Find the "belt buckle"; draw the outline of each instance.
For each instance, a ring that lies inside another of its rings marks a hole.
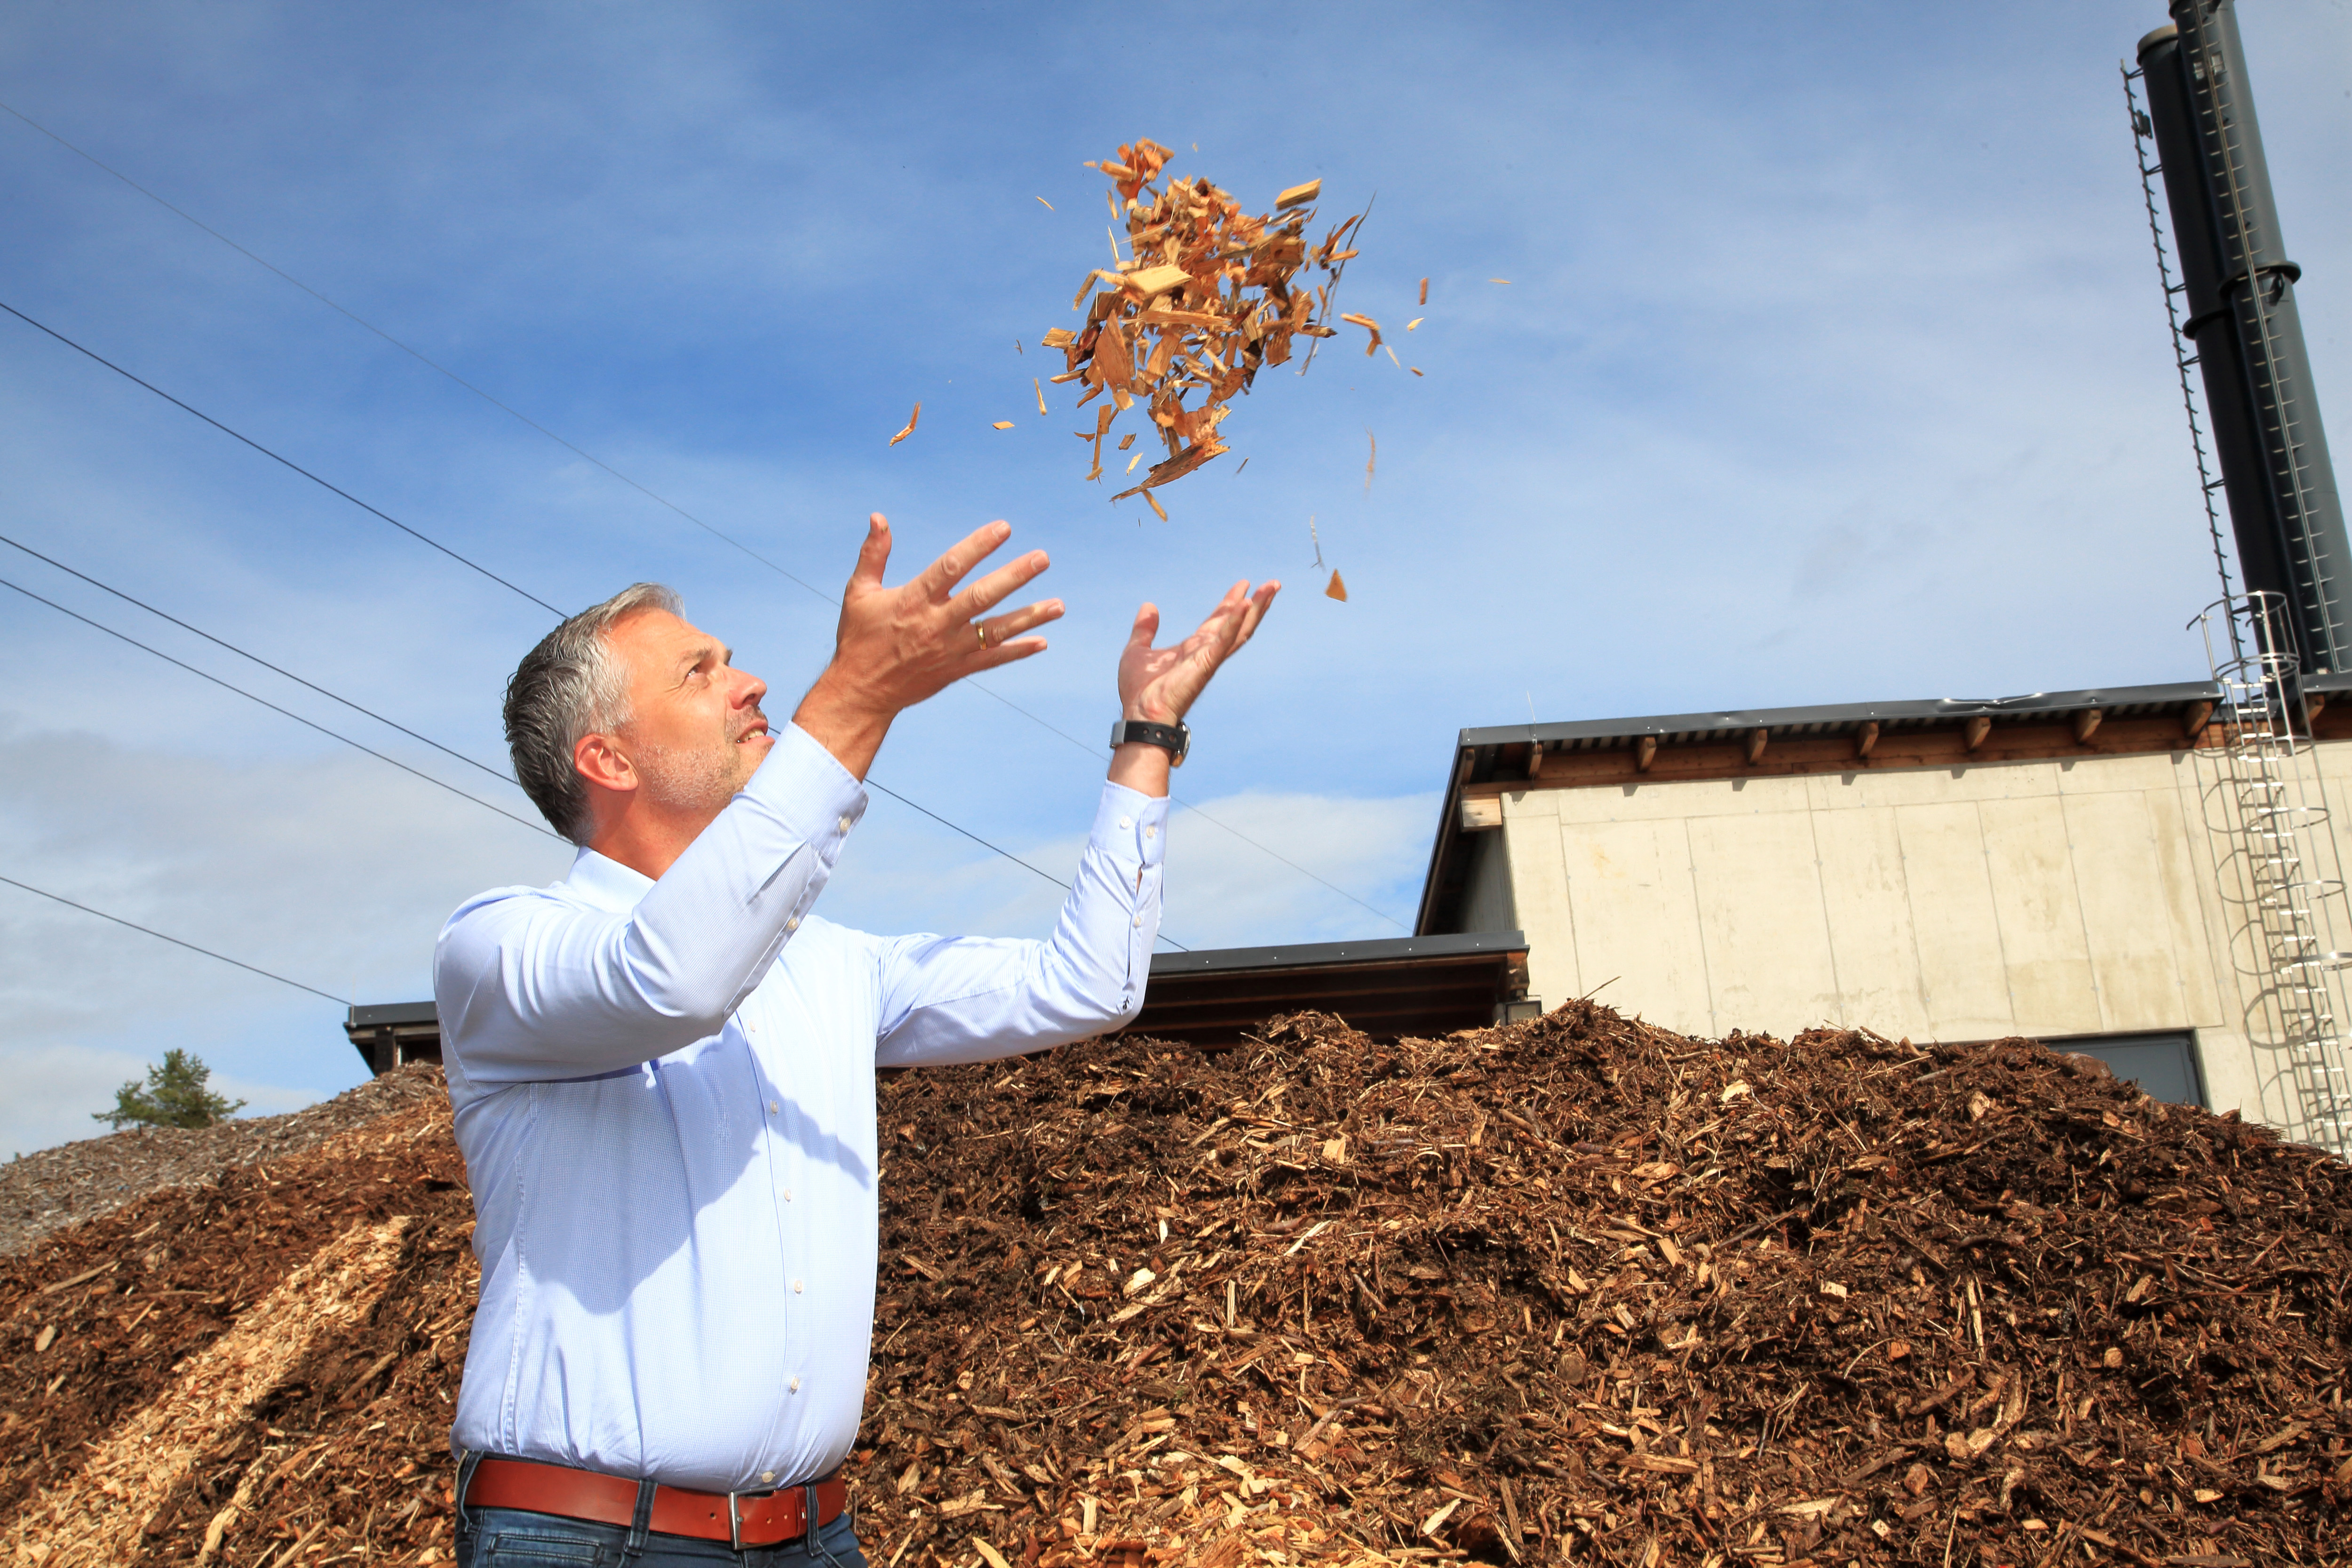
[[[727,1495],[730,1549],[739,1553],[743,1550],[740,1535],[740,1523],[739,1503],[739,1494],[731,1490]]]

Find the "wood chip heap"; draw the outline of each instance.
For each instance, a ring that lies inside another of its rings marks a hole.
[[[1693,1041],[1580,1001],[1535,1022],[1430,1039],[1374,1040],[1326,1016],[1294,1016],[1224,1055],[1129,1037],[1003,1063],[892,1075],[880,1085],[884,1249],[866,1425],[846,1468],[866,1551],[877,1568],[1136,1568],[1459,1561],[1676,1565],[2168,1563],[2191,1568],[2343,1563],[2352,1494],[2352,1168],[2234,1120],[2151,1101],[2092,1063],[2025,1043],[1921,1047],[1849,1031]],[[466,1243],[470,1216],[445,1106],[415,1103],[310,1152],[147,1196],[0,1260],[0,1542],[33,1564],[448,1562],[446,1426],[477,1278]]]
[[[1090,271],[1073,302],[1075,310],[1094,296],[1082,330],[1053,329],[1043,345],[1064,349],[1069,368],[1054,381],[1085,383],[1080,406],[1106,394],[1092,430],[1075,433],[1092,446],[1091,480],[1102,476],[1102,440],[1118,416],[1140,397],[1163,442],[1168,456],[1114,501],[1140,493],[1164,521],[1166,513],[1150,492],[1229,450],[1217,433],[1234,395],[1247,391],[1260,367],[1288,361],[1294,337],[1327,338],[1330,288],[1355,250],[1342,248],[1361,214],[1334,227],[1310,250],[1307,236],[1320,192],[1319,179],[1279,193],[1275,215],[1247,217],[1233,196],[1202,178],[1171,178],[1164,190],[1154,187],[1172,153],[1149,139],[1118,147],[1116,157],[1095,164],[1116,185],[1113,212],[1124,220],[1129,255],[1111,268]],[[1329,280],[1310,289],[1299,277],[1311,261]]]

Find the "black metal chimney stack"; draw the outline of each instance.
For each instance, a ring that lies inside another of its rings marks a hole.
[[[2174,23],[2143,37],[2138,48],[2186,289],[2188,335],[2196,344],[2245,588],[2281,595],[2293,628],[2301,671],[2307,675],[2352,671],[2352,552],[2314,390],[2293,289],[2301,270],[2284,253],[2231,0],[2170,0]]]

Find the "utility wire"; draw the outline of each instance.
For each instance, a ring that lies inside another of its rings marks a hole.
[[[509,773],[490,766],[370,710],[306,679],[1,533],[0,544],[5,544],[80,581],[257,665],[502,782],[520,786]]]
[[[0,309],[60,342],[169,402],[204,422],[480,574],[562,617],[564,612],[410,526],[355,497],[324,479],[207,415],[2,300]]]
[[[3,102],[0,109],[134,191],[160,205],[414,359],[458,384],[598,468],[748,556],[822,597],[832,599],[824,591],[626,475],[500,399],[240,244],[38,122]]]
[[[303,716],[47,598],[5,578],[0,578],[0,587],[7,588],[83,624],[340,742],[449,793],[491,811],[530,830],[551,837],[559,837],[543,826],[515,815],[488,801],[460,789]]]
[[[71,348],[170,402],[237,440],[299,474],[372,514],[385,521],[453,559],[473,569],[482,575],[561,617],[566,613],[553,605],[383,512],[380,510],[180,400],[154,385],[0,300],[0,310],[17,317],[65,345]],[[0,584],[119,639],[294,720],[300,723],[354,747],[436,786],[498,813],[533,830],[551,837],[558,837],[547,829],[364,745],[363,743],[329,729],[173,657],[114,630],[2,578]],[[1071,886],[976,835],[973,834],[883,784],[870,775],[865,782],[894,799],[944,825],[975,842],[986,847],[1015,863],[1066,889]],[[1183,951],[1192,951],[1171,938],[1160,938]],[[357,708],[358,705],[350,703],[346,700],[335,698],[338,701],[346,701],[346,705]],[[437,742],[425,742],[436,745],[436,749],[447,751],[447,748],[439,746]],[[307,686],[313,684],[307,681],[301,683]],[[120,595],[118,596],[129,598],[127,595]],[[82,576],[82,574],[75,573],[74,575]],[[209,634],[197,633],[209,637]],[[404,733],[414,733],[404,729]],[[289,678],[299,679],[297,676]],[[472,765],[481,766],[478,763]],[[221,645],[227,647],[226,642]],[[313,689],[321,689],[313,686]],[[185,623],[175,623],[184,626]],[[113,593],[112,589],[106,590]],[[84,578],[85,581],[93,581]]]
[[[734,549],[838,608],[840,600],[751,546],[672,501],[303,281],[5,102],[0,102],[0,110],[314,299],[366,331]],[[1409,929],[1376,907],[1171,793],[1172,803],[1401,930]],[[1098,751],[977,679],[964,682],[1092,756]]]
[[[320,694],[510,784],[515,780],[299,676],[16,542],[0,534],[0,543],[5,543],[106,593],[142,609]],[[53,602],[2,577],[1,584],[85,624],[349,745],[542,834],[556,837],[548,830],[336,732]],[[1068,891],[1070,884],[870,778],[865,782],[883,794]],[[1172,938],[1161,938],[1181,951],[1192,951]]]
[[[558,837],[540,826],[373,749],[58,604],[1,577],[1,584],[96,629],[359,750],[548,837]],[[16,542],[0,534],[0,541],[52,566],[299,684],[509,784],[515,780],[299,676]],[[874,789],[1068,891],[1071,885],[985,838],[964,828],[869,776],[865,782]],[[1193,951],[1164,934],[1160,939],[1181,951]]]
[[[143,933],[187,950],[335,1003],[339,1006],[350,1006],[349,1000],[203,947],[0,874],[0,882],[42,898]]]

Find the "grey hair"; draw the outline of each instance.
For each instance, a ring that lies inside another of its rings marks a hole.
[[[583,735],[614,731],[628,721],[628,670],[608,644],[611,628],[631,615],[656,610],[679,615],[683,605],[676,591],[658,584],[640,583],[563,621],[527,654],[507,685],[502,711],[505,731],[518,782],[553,827],[576,845],[584,845],[590,829],[587,790],[574,765],[573,750]]]

